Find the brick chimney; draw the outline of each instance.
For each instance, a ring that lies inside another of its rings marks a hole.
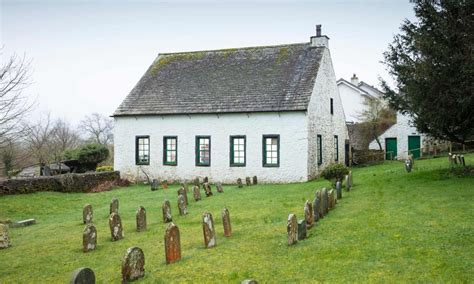
[[[359,80],[355,73],[354,73],[351,79],[351,83],[356,86],[358,86],[359,82]]]
[[[316,36],[311,36],[310,39],[310,43],[312,47],[324,47],[328,48],[329,47],[328,43],[329,37],[325,36],[327,35],[322,35],[321,25],[316,25]]]

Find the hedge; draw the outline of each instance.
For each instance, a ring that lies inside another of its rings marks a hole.
[[[106,181],[116,181],[120,179],[120,171],[109,171],[107,172],[98,172],[78,174],[73,173],[54,176],[46,176],[31,178],[20,178],[8,179],[0,182],[0,195],[13,194],[22,194],[48,191],[63,192],[87,192],[91,189]]]

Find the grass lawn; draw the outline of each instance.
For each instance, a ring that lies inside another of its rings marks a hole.
[[[213,186],[214,196],[195,203],[190,192],[189,216],[177,216],[177,186],[151,193],[148,186],[135,186],[102,193],[78,194],[45,193],[11,196],[0,196],[0,219],[17,220],[36,217],[38,224],[30,227],[9,229],[13,247],[0,251],[0,283],[34,282],[49,283],[67,283],[76,267],[89,267],[94,270],[99,283],[119,283],[121,275],[121,261],[128,247],[139,246],[146,253],[145,276],[140,282],[224,282],[237,283],[244,279],[253,278],[261,282],[413,282],[474,282],[474,179],[445,174],[448,164],[447,158],[416,161],[413,173],[406,173],[402,162],[388,162],[383,165],[354,169],[354,188],[350,193],[343,192],[343,198],[336,207],[309,232],[309,238],[291,247],[287,246],[286,225],[288,214],[295,213],[299,220],[303,218],[304,201],[313,199],[315,190],[328,185],[327,181],[321,180],[300,184],[250,186],[239,189],[235,186],[224,186],[224,194],[218,194]],[[174,222],[180,227],[183,260],[166,266],[164,251],[164,234],[166,225],[162,223],[161,206],[165,197],[171,201]],[[82,206],[87,203],[92,204],[98,233],[98,250],[88,253],[82,253]],[[121,215],[126,237],[119,242],[111,242],[108,221],[109,202],[114,197],[119,198]],[[201,217],[205,209],[213,213],[217,235],[217,247],[204,250]],[[135,211],[140,204],[147,209],[148,231],[139,233],[135,231]],[[230,211],[233,233],[231,238],[224,238],[220,211],[226,206]],[[466,160],[470,165],[474,164],[474,155],[469,155]]]

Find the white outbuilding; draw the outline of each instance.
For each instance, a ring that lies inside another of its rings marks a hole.
[[[328,37],[321,34],[319,25],[316,35],[306,43],[192,52],[159,54],[140,80],[114,113],[114,168],[127,177],[137,177],[146,172],[153,178],[180,181],[206,176],[212,181],[235,183],[238,178],[257,175],[259,182],[274,183],[303,182],[317,177],[324,167],[332,163],[345,163],[348,138],[344,115],[328,46]]]

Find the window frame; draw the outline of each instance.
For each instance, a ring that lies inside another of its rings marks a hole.
[[[332,116],[334,113],[334,103],[333,98],[330,98],[330,112]]]
[[[150,165],[150,161],[151,159],[150,155],[151,149],[151,140],[149,135],[138,135],[136,136],[135,137],[135,164],[138,165]],[[146,162],[141,162],[139,159],[139,140],[142,139],[148,139],[148,161]]]
[[[335,154],[334,161],[337,162],[339,161],[339,150],[338,135],[334,135],[334,143],[333,148],[334,146]]]
[[[177,166],[178,162],[178,137],[176,136],[163,136],[163,165],[172,166]],[[171,162],[167,161],[167,153],[172,151],[174,150],[171,150],[167,149],[167,140],[169,139],[175,139],[176,143],[175,145],[176,147],[174,151],[175,151],[175,162]]]
[[[262,137],[262,166],[265,167],[279,167],[280,165],[280,135],[278,134],[264,134]],[[277,140],[277,163],[275,164],[267,164],[266,161],[267,160],[266,141],[264,141],[268,138],[276,138]]]
[[[246,165],[246,154],[247,150],[246,143],[246,135],[231,135],[229,140],[230,148],[230,167],[245,167]],[[244,151],[243,149],[244,155],[244,163],[235,163],[234,160],[234,139],[244,139]]]
[[[195,136],[195,165],[201,167],[210,167],[211,165],[211,136],[209,135],[199,135]],[[207,163],[201,163],[199,162],[200,158],[200,150],[199,145],[200,147],[199,140],[201,139],[209,139],[209,150],[208,148],[209,156],[209,162]]]
[[[322,150],[322,135],[318,134],[317,137],[317,163],[318,165],[322,165],[323,161]]]

